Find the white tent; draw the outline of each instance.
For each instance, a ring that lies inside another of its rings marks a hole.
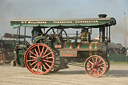
[[[5,33],[1,28],[0,30],[0,38],[4,36],[5,34]]]

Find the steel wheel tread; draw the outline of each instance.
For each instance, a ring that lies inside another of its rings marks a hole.
[[[54,61],[55,59],[54,65],[50,71],[50,73],[54,73],[59,71],[60,69],[60,57],[58,53],[58,51],[54,50],[53,51],[55,56],[53,57],[55,58]]]

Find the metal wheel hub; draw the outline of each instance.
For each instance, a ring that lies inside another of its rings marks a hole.
[[[37,57],[37,62],[41,62],[42,61],[42,57]]]
[[[96,65],[93,66],[95,67],[93,68],[98,69],[98,66]]]

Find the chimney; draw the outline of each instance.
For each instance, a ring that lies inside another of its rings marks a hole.
[[[102,25],[99,29],[99,36],[100,42],[104,42],[105,40],[105,27],[103,26]],[[105,14],[99,14],[99,16],[98,14],[99,18],[106,18],[107,15]]]

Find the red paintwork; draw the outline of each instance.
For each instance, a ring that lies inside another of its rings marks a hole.
[[[70,57],[75,55],[73,54],[66,54],[61,56],[69,56]]]
[[[55,45],[55,48],[61,48],[63,46],[59,45]]]

